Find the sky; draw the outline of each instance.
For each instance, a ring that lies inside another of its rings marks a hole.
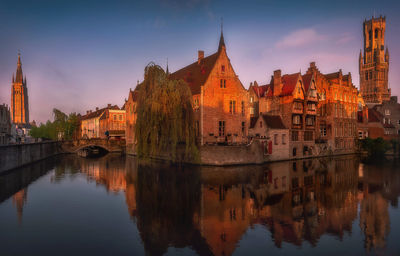
[[[142,81],[145,66],[152,61],[165,68],[168,58],[169,70],[173,72],[197,60],[197,50],[204,50],[206,56],[217,51],[221,27],[221,18],[223,18],[223,31],[228,55],[237,74],[246,89],[253,80],[261,84],[268,83],[274,70],[281,69],[283,74],[306,71],[313,60],[322,73],[337,72],[340,68],[344,74],[351,72],[354,84],[359,88],[358,57],[363,42],[362,23],[373,16],[386,16],[386,41],[390,54],[389,85],[392,89],[392,95],[400,95],[400,14],[400,1],[340,1],[250,1],[175,0],[119,1],[87,0],[83,1],[31,0],[0,0],[0,103],[10,104],[12,74],[16,72],[17,54],[20,49],[23,71],[27,78],[31,121],[43,122],[53,119],[52,109],[57,108],[67,113],[76,112],[83,114],[86,110],[104,107],[109,103],[122,106],[131,88],[135,88],[138,80]]]

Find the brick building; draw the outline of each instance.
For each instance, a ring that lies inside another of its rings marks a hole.
[[[398,103],[397,96],[392,96],[389,101],[384,101],[380,104],[374,106],[373,109],[380,113],[382,118],[381,117],[381,121],[384,127],[384,138],[389,140],[392,139],[397,139],[399,138],[400,130],[400,104]]]
[[[364,21],[363,26],[364,46],[364,57],[360,50],[359,61],[360,91],[366,103],[381,103],[384,101],[390,101],[391,91],[388,87],[389,57],[388,47],[385,52],[385,38],[386,18],[382,17],[376,18],[372,17],[372,20]]]
[[[11,134],[11,124],[10,109],[6,104],[2,104],[1,106],[0,104],[0,145],[8,144],[10,142]]]
[[[197,61],[169,75],[171,79],[182,79],[187,82],[192,92],[195,116],[195,125],[198,142],[202,145],[208,143],[243,143],[247,142],[247,132],[249,123],[248,102],[248,93],[242,84],[235,72],[228,57],[222,31],[221,32],[218,51],[210,56],[204,57],[204,51],[198,51],[198,57]]]
[[[281,70],[276,70],[272,76],[270,84],[262,86],[257,89],[261,91],[258,101],[258,107],[260,115],[264,114],[275,115],[280,115],[285,126],[290,129],[289,144],[290,157],[297,158],[312,156],[316,154],[315,147],[315,131],[317,107],[318,100],[316,91],[316,87],[313,75],[308,75],[304,76],[305,84],[300,73],[281,75]]]
[[[289,129],[285,127],[280,116],[278,115],[274,116],[262,114],[257,117],[250,118],[250,127],[248,132],[250,136],[261,141],[261,142],[264,147],[264,155],[270,160],[285,160],[290,158],[289,153]]]
[[[358,111],[357,120],[357,133],[358,139],[364,139],[369,137],[370,138],[375,139],[380,137],[383,138],[385,129],[384,126],[382,122],[382,115],[377,111],[373,109],[369,109],[369,108],[365,106],[361,111]]]
[[[106,108],[99,119],[99,137],[102,138],[125,139],[126,116],[125,109],[119,109],[118,106],[113,106],[115,107]],[[107,135],[108,132],[108,137]]]
[[[334,153],[349,153],[354,152],[356,144],[355,144],[357,125],[358,95],[358,89],[352,84],[351,74],[343,75],[341,69],[337,72],[328,74],[323,74],[319,71],[314,62],[312,62],[305,75],[313,75],[316,85],[318,96],[318,104],[316,134],[316,143]]]
[[[96,138],[103,138],[105,137],[104,132],[105,132],[104,127],[100,128],[100,119],[106,111],[106,110],[110,109],[115,110],[119,110],[119,107],[115,105],[108,104],[108,106],[104,108],[100,109],[96,107],[96,111],[88,110],[86,114],[81,117],[80,132],[80,137],[83,138],[89,138],[87,139]]]
[[[127,153],[135,153],[135,127],[137,116],[136,107],[138,96],[138,91],[135,89],[133,92],[130,88],[128,99],[125,103],[126,121],[126,130],[125,134],[126,142],[126,147]]]

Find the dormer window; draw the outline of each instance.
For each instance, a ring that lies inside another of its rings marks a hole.
[[[222,65],[221,68],[221,72],[225,72],[225,65]]]

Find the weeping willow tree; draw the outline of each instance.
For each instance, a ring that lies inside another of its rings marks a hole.
[[[137,106],[137,119],[135,127],[135,132],[137,140],[137,145],[136,149],[139,157],[148,157],[162,155],[167,152],[171,155],[173,161],[177,160],[177,151],[178,145],[184,145],[185,149],[185,159],[193,160],[197,159],[198,152],[195,141],[194,117],[192,105],[192,97],[190,89],[183,80],[171,80],[160,66],[151,63],[145,68],[144,81],[138,87],[139,94]]]

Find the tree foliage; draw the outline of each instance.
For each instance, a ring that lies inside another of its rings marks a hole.
[[[382,138],[370,139],[372,138],[367,138],[360,141],[362,149],[367,151],[369,156],[372,157],[383,157],[385,154],[390,148],[390,144]]]
[[[52,123],[49,119],[45,124],[41,123],[38,127],[33,127],[30,131],[30,135],[35,138],[51,139],[52,140],[63,139],[67,140],[72,139],[74,133],[79,125],[79,119],[76,113],[72,113],[68,115],[59,110],[55,108],[53,110],[54,119]]]
[[[194,116],[192,105],[192,94],[187,84],[182,80],[171,80],[160,66],[151,63],[145,68],[144,81],[138,87],[139,94],[137,106],[137,121],[135,126],[135,130],[137,141],[137,152],[140,157],[145,157],[156,156],[168,152],[172,155],[172,160],[177,160],[177,147],[180,144],[185,146],[185,158],[192,159],[197,157],[197,149],[195,141]]]

